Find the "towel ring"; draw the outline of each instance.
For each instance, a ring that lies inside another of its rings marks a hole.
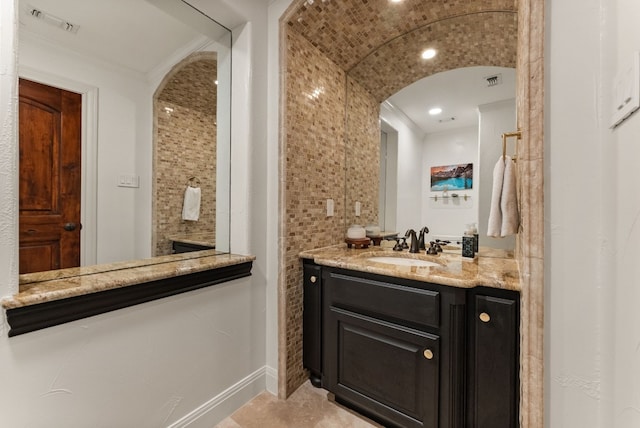
[[[201,183],[199,178],[195,176],[193,176],[188,179],[187,184],[188,186],[193,187],[198,187],[200,184]],[[195,183],[195,186],[194,185]]]

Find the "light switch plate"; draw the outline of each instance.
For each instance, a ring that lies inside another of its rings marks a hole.
[[[138,176],[134,174],[121,174],[118,178],[118,187],[123,187],[138,188],[139,186],[139,176]]]
[[[355,201],[355,216],[358,216],[358,218],[361,214],[361,202],[357,201],[356,203]]]
[[[620,124],[640,107],[640,51],[634,52],[632,60],[617,74],[614,84],[613,97],[613,113],[610,128],[614,128]]]

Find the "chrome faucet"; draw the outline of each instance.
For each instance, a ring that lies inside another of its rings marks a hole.
[[[418,239],[416,235],[416,233],[413,229],[409,229],[405,234],[405,238],[411,238],[411,244],[409,249],[409,253],[419,253],[420,249]]]
[[[418,238],[419,244],[419,250],[426,250],[426,248],[425,235],[429,233],[429,229],[425,226],[420,230],[419,235],[419,240]]]

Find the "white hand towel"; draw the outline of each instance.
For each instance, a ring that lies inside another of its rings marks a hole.
[[[501,201],[505,168],[505,163],[502,155],[498,160],[494,168],[493,175],[493,182],[492,193],[488,225],[487,236],[492,237],[501,237],[502,221]]]
[[[504,175],[502,190],[501,201],[500,205],[502,216],[501,235],[502,237],[517,234],[519,225],[519,216],[517,200],[516,179],[516,169],[513,161],[507,155],[505,164]]]
[[[201,199],[201,189],[189,186],[188,185],[185,191],[184,198],[182,214],[182,220],[195,221],[199,220],[199,215]]]

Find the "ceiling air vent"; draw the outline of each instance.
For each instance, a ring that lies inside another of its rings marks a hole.
[[[502,84],[502,75],[500,74],[496,74],[494,75],[488,76],[484,78],[486,82],[488,87],[491,87],[496,86]]]
[[[27,5],[26,13],[32,17],[38,19],[62,30],[74,34],[78,33],[79,26],[68,21],[43,11],[37,8]]]

